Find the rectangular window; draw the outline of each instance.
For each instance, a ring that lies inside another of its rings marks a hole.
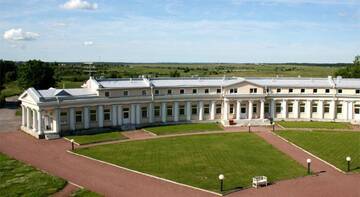
[[[146,90],[142,90],[142,95],[145,96],[146,96],[147,93]]]
[[[305,89],[302,88],[301,91],[301,93],[305,93]]]
[[[216,104],[216,114],[221,114],[222,108],[221,104]]]
[[[193,94],[197,94],[197,89],[193,89],[192,92]]]
[[[107,121],[111,120],[111,113],[110,109],[104,109],[104,120]]]
[[[355,114],[360,114],[360,105],[356,105],[354,106],[355,110]]]
[[[232,104],[230,104],[230,112],[228,113],[233,114],[234,112],[234,105]]]
[[[281,103],[276,103],[276,113],[280,113],[281,111]]]
[[[264,111],[265,113],[269,113],[271,111],[269,110],[270,106],[269,103],[265,103],[264,108],[265,108]]]
[[[266,88],[266,93],[270,93],[270,89],[268,88]]]
[[[160,106],[155,106],[154,109],[154,115],[155,117],[159,117],[160,115]]]
[[[317,111],[317,106],[318,104],[317,103],[313,103],[312,106],[312,112],[316,113]]]
[[[342,89],[338,89],[338,93],[341,94],[342,93]]]
[[[196,105],[192,105],[192,115],[196,115],[197,113],[197,105],[195,104]]]
[[[155,95],[159,95],[160,93],[160,91],[159,90],[155,90]]]
[[[250,93],[257,93],[257,88],[250,88]]]
[[[325,89],[325,93],[330,93],[330,89]]]
[[[257,111],[257,106],[255,105],[253,105],[253,113],[256,113]]]
[[[221,89],[217,89],[217,93],[220,94],[221,93]]]
[[[301,103],[300,106],[300,113],[304,113],[305,111],[305,103]]]
[[[205,91],[205,94],[209,94],[209,89],[205,89],[204,93]]]
[[[241,107],[241,113],[244,114],[246,113],[246,107]]]
[[[360,89],[356,89],[355,92],[356,94],[360,94]]]
[[[337,104],[337,113],[342,113],[342,104]]]
[[[82,111],[76,111],[76,115],[75,113],[76,119],[76,123],[78,123],[82,122]]]
[[[234,89],[230,89],[230,94],[233,94],[234,93]]]
[[[173,114],[172,106],[170,105],[168,105],[167,108],[167,116],[172,116]]]
[[[67,124],[67,112],[61,112],[60,115],[61,124]]]
[[[147,107],[142,107],[141,110],[142,118],[147,118],[148,115],[147,110],[148,112]]]
[[[185,92],[185,90],[184,89],[180,89],[180,94],[184,94]]]
[[[313,89],[313,93],[317,93],[317,89]]]
[[[172,90],[170,89],[168,89],[167,92],[168,95],[171,95],[172,94]]]
[[[123,117],[124,119],[128,119],[129,117],[129,108],[123,108]]]
[[[210,110],[210,108],[209,104],[205,104],[204,107],[204,114],[209,114]]]
[[[291,113],[293,112],[293,103],[289,103],[288,106],[288,112]]]
[[[97,121],[97,115],[96,110],[90,110],[90,121]]]
[[[291,87],[289,90],[289,93],[293,93],[293,89]]]
[[[124,90],[123,92],[123,96],[128,96],[129,94],[128,90]]]
[[[185,106],[184,105],[180,105],[179,108],[179,115],[185,115]]]
[[[326,103],[324,105],[324,113],[329,113],[330,111],[330,104]]]
[[[109,92],[105,92],[105,97],[109,97],[110,95],[110,93]]]
[[[234,93],[237,93],[238,90],[236,89],[238,88],[234,89]]]
[[[281,89],[279,88],[277,88],[277,93],[280,93],[281,91]]]

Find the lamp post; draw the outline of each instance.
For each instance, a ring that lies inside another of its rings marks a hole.
[[[275,132],[275,122],[272,122],[272,131]]]
[[[308,174],[312,173],[309,171],[311,171],[310,166],[311,168],[311,159],[307,159],[306,162],[307,162],[307,166]]]
[[[251,124],[249,122],[248,127],[248,131],[250,134],[251,130]]]
[[[350,169],[351,157],[349,156],[346,157],[347,165],[347,170],[349,173]]]
[[[222,193],[223,189],[223,185],[224,175],[222,174],[220,174],[218,178],[219,178],[220,182],[220,190]]]
[[[70,140],[71,144],[72,150],[74,150],[74,139],[72,139]]]

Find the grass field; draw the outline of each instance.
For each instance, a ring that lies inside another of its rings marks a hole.
[[[352,159],[351,171],[360,172],[360,132],[352,132],[330,131],[279,131],[278,134],[283,137],[305,149],[310,152],[331,163],[341,169],[345,171],[347,170],[347,163],[344,159],[349,155]]]
[[[224,129],[217,124],[215,123],[196,123],[194,124],[190,124],[172,125],[165,126],[153,127],[145,128],[145,130],[149,131],[158,135],[178,134],[183,133],[206,132],[204,131],[220,131]]]
[[[122,166],[132,169],[186,184],[217,192],[219,192],[219,185],[218,174],[225,174],[225,180],[224,189],[228,191],[231,190],[250,186],[252,177],[258,175],[264,175],[268,177],[271,182],[283,179],[288,179],[306,175],[306,169],[299,164],[271,146],[254,134],[244,133],[230,133],[226,134],[217,134],[174,137],[157,139],[140,141],[136,141],[105,145],[74,150],[78,153]]]
[[[86,189],[79,189],[77,190],[70,195],[70,197],[100,197],[102,196],[94,192],[90,191]]]
[[[49,196],[55,193],[60,190],[68,183],[64,180],[50,175],[40,171],[30,166],[8,157],[0,153],[0,196],[4,197],[23,196],[37,196],[35,197]]]
[[[348,129],[350,128],[350,124],[348,123],[330,122],[318,122],[312,121],[314,122],[298,121],[281,121],[276,123],[286,128],[305,128],[330,129]]]
[[[81,145],[95,143],[103,142],[108,141],[112,141],[116,140],[127,139],[126,137],[121,134],[121,132],[117,131],[113,131],[115,132],[111,132],[99,133],[95,134],[81,135],[67,136],[68,139],[72,139],[77,143]]]

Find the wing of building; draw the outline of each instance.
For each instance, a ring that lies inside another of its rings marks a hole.
[[[360,122],[360,79],[324,78],[249,78],[234,77],[214,78],[159,78],[107,79],[96,79],[91,77],[81,88],[73,89],[58,89],[52,88],[45,90],[37,90],[31,87],[19,97],[22,104],[22,129],[36,137],[41,138],[48,135],[60,136],[72,131],[111,127],[116,127],[124,130],[151,125],[191,122],[220,122],[225,126],[229,126],[229,122],[238,125],[262,125],[269,124],[271,120],[327,121],[350,122],[355,124]]]

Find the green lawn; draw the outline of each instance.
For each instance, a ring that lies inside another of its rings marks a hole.
[[[283,137],[316,155],[341,169],[345,171],[347,170],[347,164],[345,159],[349,155],[352,159],[351,170],[355,171],[360,172],[360,132],[340,131],[279,131],[278,134]]]
[[[216,123],[196,123],[194,124],[190,124],[172,125],[162,126],[145,128],[146,130],[156,134],[159,135],[175,134],[186,133],[200,132],[211,131],[219,131],[224,130]]]
[[[250,133],[228,133],[226,134],[216,134],[173,137],[148,140],[127,142],[97,146],[96,147],[76,149],[75,152],[101,160],[109,162],[135,170],[147,173],[186,184],[217,192],[219,192],[219,184],[218,175],[222,173],[225,175],[225,183],[224,187],[227,191],[243,187],[248,187],[251,183],[252,177],[258,175],[264,175],[268,177],[271,182],[283,179],[288,179],[306,175],[306,169],[299,164],[270,145],[254,134]]]
[[[10,158],[0,153],[0,193],[2,197],[27,196],[37,196],[35,197],[49,196],[61,190],[68,183],[64,180],[50,175],[46,173],[40,171],[30,166],[16,160]]]
[[[56,84],[57,88],[81,88],[81,85],[85,84],[83,83],[85,82],[81,82],[67,81],[60,81]]]
[[[86,189],[79,189],[77,190],[70,195],[72,197],[100,197],[102,196],[94,192],[90,191]]]
[[[314,122],[308,121],[310,122],[302,121],[292,121],[294,122],[288,121],[281,121],[276,123],[286,128],[309,128],[328,129],[348,129],[350,128],[350,124],[348,123],[328,122]]]
[[[126,137],[121,134],[121,132],[117,131],[113,131],[115,132],[109,132],[93,134],[83,135],[67,136],[68,139],[74,139],[74,141],[82,145],[87,144],[102,142],[109,141],[119,140],[123,139],[127,139]]]

